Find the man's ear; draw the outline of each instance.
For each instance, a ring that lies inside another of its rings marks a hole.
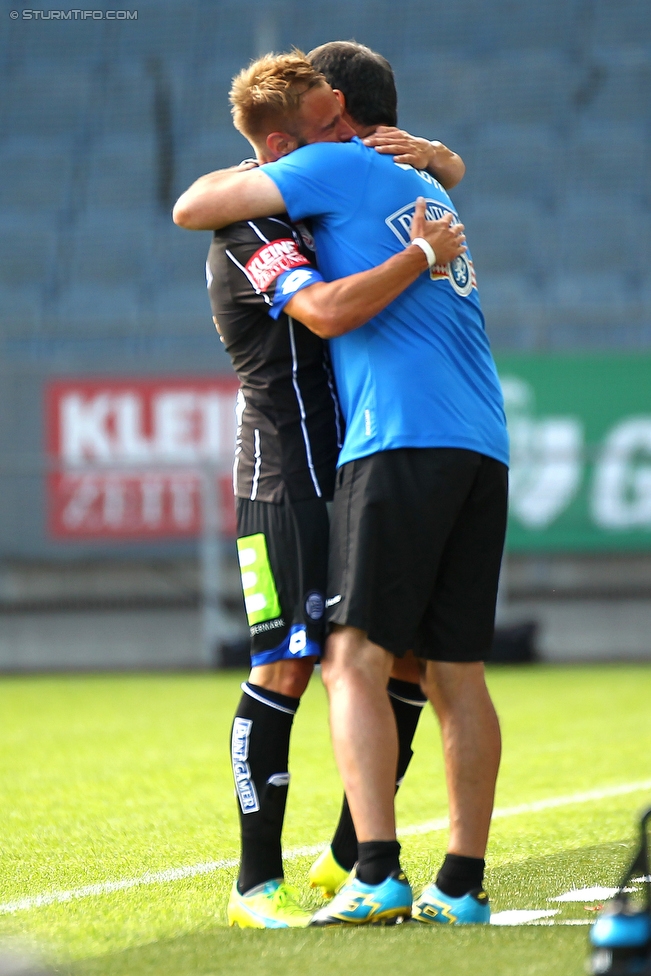
[[[345,122],[353,128],[357,130],[357,124],[347,111],[346,101],[344,93],[341,90],[333,89],[334,94],[338,101],[342,109],[342,117]]]
[[[272,132],[266,138],[266,146],[274,161],[294,151],[298,146],[298,140],[293,136],[288,133],[280,132]]]

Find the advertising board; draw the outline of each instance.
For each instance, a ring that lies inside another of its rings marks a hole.
[[[196,537],[201,527],[201,480],[209,469],[219,478],[225,531],[234,531],[234,514],[230,470],[235,440],[235,399],[238,383],[234,377],[203,378],[164,378],[56,380],[46,388],[47,449],[51,468],[47,476],[48,520],[50,535],[58,539],[152,539]]]
[[[514,551],[545,550],[552,551],[651,550],[651,357],[642,355],[556,356],[498,356],[498,368],[503,389],[511,444],[509,550]]]

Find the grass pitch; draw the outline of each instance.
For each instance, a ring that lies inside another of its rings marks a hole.
[[[5,678],[0,683],[0,938],[39,948],[62,972],[83,976],[200,976],[239,972],[248,976],[303,973],[392,974],[425,970],[434,976],[582,974],[587,932],[595,901],[550,902],[570,889],[615,885],[632,849],[636,813],[651,801],[651,788],[613,796],[613,789],[651,779],[650,666],[493,668],[488,679],[503,723],[504,755],[497,804],[503,815],[493,822],[486,883],[494,910],[558,911],[542,925],[430,930],[415,926],[359,931],[230,931],[225,925],[225,907],[237,859],[237,827],[228,752],[229,729],[243,674]],[[296,718],[291,758],[292,781],[284,841],[290,853],[286,874],[308,904],[318,904],[304,879],[312,857],[296,851],[327,841],[338,813],[341,792],[328,739],[326,697],[316,676]],[[431,878],[445,850],[446,830],[408,830],[446,815],[446,801],[436,721],[427,711],[419,727],[412,764],[398,798],[399,825],[403,828],[403,864],[415,889]],[[535,803],[560,798],[558,807]]]

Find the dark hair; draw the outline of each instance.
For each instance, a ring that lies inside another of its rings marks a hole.
[[[333,41],[317,47],[308,54],[307,58],[317,70],[323,74],[332,88],[342,91],[346,101],[346,110],[357,123],[367,126],[378,125],[397,125],[397,94],[393,72],[390,64],[384,57],[365,46],[353,41]]]

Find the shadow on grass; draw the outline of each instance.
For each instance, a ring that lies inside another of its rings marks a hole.
[[[69,971],[70,976],[214,976],[228,974],[247,976],[336,976],[338,969],[347,976],[396,976],[403,973],[427,972],[428,976],[478,976],[582,976],[587,952],[587,926],[577,926],[428,928],[415,923],[391,928],[258,931],[215,927],[168,940],[78,962]],[[562,852],[558,855],[505,865],[491,872],[489,884],[496,911],[511,908],[550,908],[549,899],[570,889],[597,885],[614,886],[630,856],[631,845],[625,842]],[[584,905],[563,905],[561,917],[587,920]]]
[[[475,976],[479,973],[495,976],[579,976],[584,972],[585,932],[574,928],[426,928],[413,924],[383,929],[308,931],[230,931],[222,928],[87,961],[71,970],[71,976],[209,976],[220,974],[241,974],[245,976],[332,976],[340,971],[348,976],[393,976],[397,974],[425,972],[434,976]]]

